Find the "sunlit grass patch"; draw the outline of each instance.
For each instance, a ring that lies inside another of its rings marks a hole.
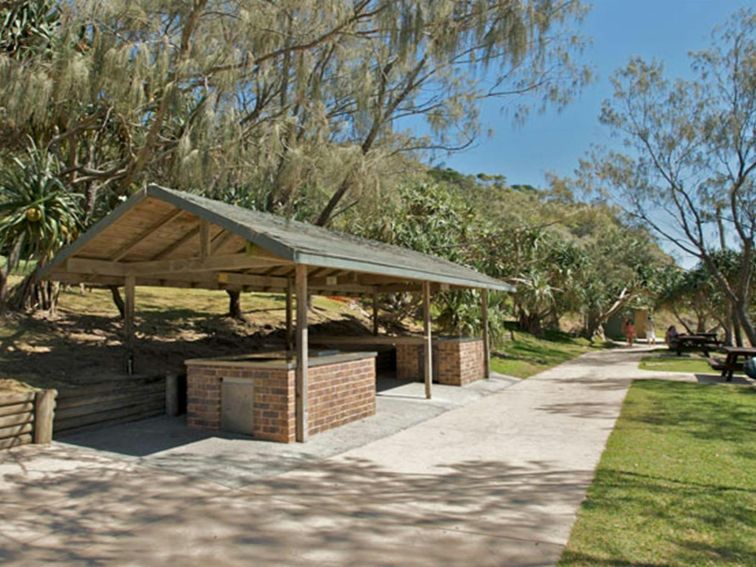
[[[586,339],[574,337],[565,333],[548,332],[542,339],[521,331],[514,331],[514,340],[507,341],[493,349],[492,366],[493,371],[506,375],[524,378],[532,375],[567,361],[602,345],[595,345]]]
[[[610,438],[561,560],[561,565],[752,565],[756,552],[756,439],[753,434],[753,425],[756,421],[756,391],[746,386],[708,385],[650,380],[635,382],[629,392],[615,429]]]
[[[694,353],[685,353],[681,356],[677,356],[674,352],[666,351],[647,356],[641,359],[639,368],[643,370],[665,372],[680,372],[700,374],[718,374],[718,371],[712,369],[706,358],[701,355]]]

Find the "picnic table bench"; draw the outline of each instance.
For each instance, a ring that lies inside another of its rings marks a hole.
[[[670,349],[676,350],[678,356],[681,356],[684,348],[700,349],[704,355],[708,357],[710,351],[718,349],[721,344],[715,333],[698,333],[696,334],[683,334],[677,335],[674,339],[670,341]]]
[[[724,347],[720,349],[726,356],[725,360],[721,362],[715,362],[709,361],[712,368],[722,371],[721,377],[728,382],[732,380],[734,372],[743,368],[743,364],[737,361],[741,357],[745,359],[756,357],[756,348],[752,347]]]

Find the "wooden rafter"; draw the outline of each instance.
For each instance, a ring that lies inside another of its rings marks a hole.
[[[155,231],[167,225],[174,220],[184,212],[182,209],[174,209],[162,217],[148,227],[133,238],[129,240],[114,253],[111,257],[111,261],[119,261],[123,258],[138,244]]]
[[[202,259],[209,257],[211,252],[210,223],[203,219],[201,219],[199,229],[199,244],[200,242],[199,257]]]
[[[214,254],[228,242],[232,238],[235,236],[233,233],[223,230],[216,235],[211,244],[211,254]]]
[[[199,223],[191,229],[180,238],[164,248],[157,254],[152,257],[151,260],[160,260],[166,257],[179,248],[198,234],[200,230]]]

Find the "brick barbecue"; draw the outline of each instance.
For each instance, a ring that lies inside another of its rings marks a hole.
[[[252,391],[249,415],[249,430],[253,437],[260,439],[288,443],[296,440],[295,381],[295,361],[286,354],[269,354],[186,360],[187,372],[188,427],[218,430],[222,427],[222,381],[248,382]],[[361,352],[315,355],[311,352],[308,368],[308,427],[310,436],[375,414],[376,377],[374,352]]]
[[[456,337],[433,339],[433,377],[435,382],[448,385],[463,386],[485,377],[484,343],[482,339]],[[420,380],[423,376],[423,345],[398,343],[396,349],[397,378],[403,380]]]

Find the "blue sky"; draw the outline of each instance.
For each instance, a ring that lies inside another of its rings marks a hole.
[[[671,76],[690,76],[688,52],[707,47],[713,26],[722,23],[738,8],[756,4],[754,0],[594,0],[592,9],[583,23],[583,33],[593,40],[582,58],[594,68],[595,79],[574,102],[561,112],[549,111],[541,115],[532,114],[524,126],[514,126],[510,116],[501,110],[501,101],[487,101],[480,112],[484,127],[495,130],[493,137],[480,140],[475,147],[449,157],[440,155],[435,161],[466,173],[504,174],[510,184],[545,185],[544,174],[549,171],[562,175],[570,175],[592,143],[605,144],[610,142],[606,129],[599,124],[598,118],[601,102],[611,96],[610,75],[634,56],[661,60]]]

